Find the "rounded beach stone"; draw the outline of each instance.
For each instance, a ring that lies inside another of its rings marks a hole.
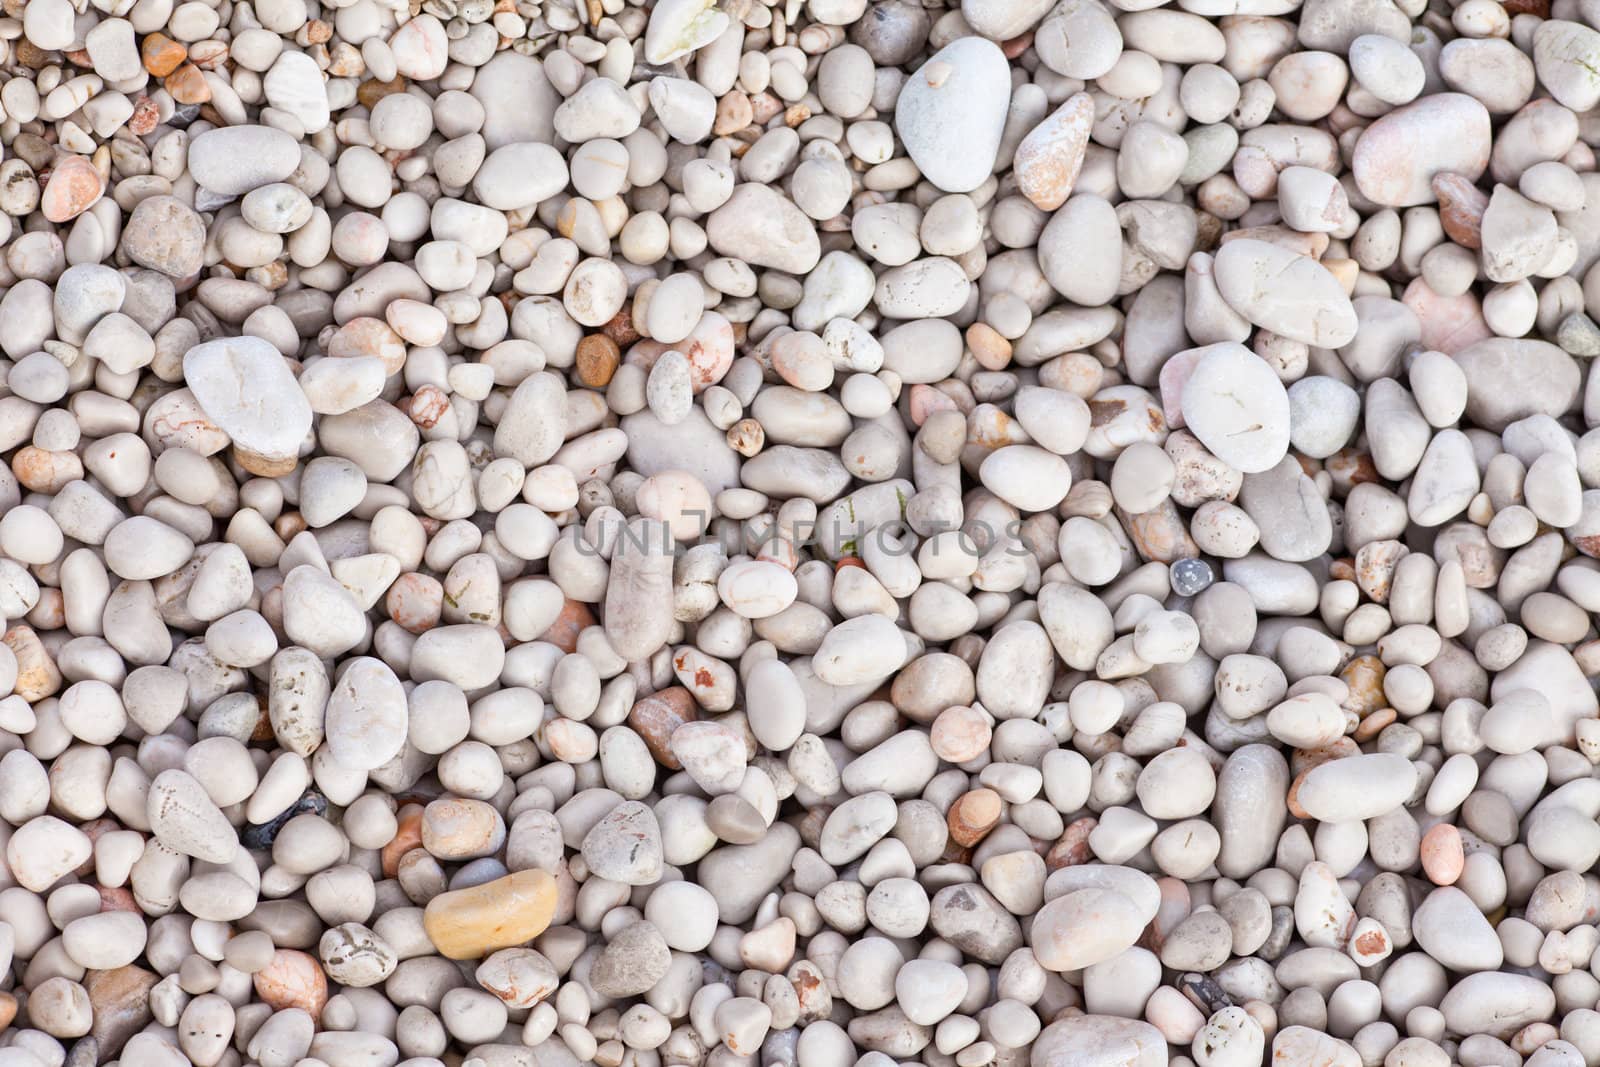
[[[1460,93],[1444,93],[1428,96],[1386,114],[1367,127],[1357,141],[1350,167],[1360,193],[1379,205],[1401,207],[1431,203],[1437,200],[1431,182],[1436,174],[1448,172],[1476,181],[1488,166],[1491,147],[1491,125],[1488,110],[1473,97]]]
[[[998,45],[983,37],[973,36],[956,40],[930,57],[902,86],[895,105],[895,127],[909,155],[925,178],[947,192],[970,192],[990,176],[1001,141],[1010,95],[1009,65]]]
[[[1185,425],[1221,460],[1244,474],[1270,470],[1284,458],[1290,442],[1290,400],[1281,382],[1265,362],[1238,343],[1224,342],[1199,350],[1201,356],[1183,386],[1182,405]]]

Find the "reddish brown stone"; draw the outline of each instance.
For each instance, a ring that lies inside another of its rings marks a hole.
[[[89,970],[82,981],[94,1012],[90,1035],[98,1044],[99,1055],[102,1061],[115,1058],[129,1038],[144,1028],[152,1018],[148,995],[159,979],[155,973],[131,965],[109,970]],[[11,1015],[15,1014],[16,1006],[13,1000],[10,1006]]]
[[[970,847],[976,845],[997,825],[1004,807],[1002,799],[995,791],[985,788],[980,788],[965,793],[953,803],[947,815],[947,823],[952,841],[962,846]]]
[[[1443,172],[1433,176],[1431,186],[1439,201],[1439,214],[1442,227],[1451,240],[1467,249],[1481,249],[1481,226],[1483,214],[1488,205],[1488,197],[1467,178],[1459,174]]]
[[[694,700],[688,689],[681,686],[674,686],[642,698],[634,704],[628,715],[628,723],[643,739],[657,762],[672,770],[681,769],[681,764],[670,750],[669,744],[672,733],[684,723],[695,721],[699,718]]]
[[[569,598],[565,602],[555,622],[540,636],[539,640],[554,644],[569,654],[576,650],[577,640],[582,631],[596,623],[594,615],[587,604]]]

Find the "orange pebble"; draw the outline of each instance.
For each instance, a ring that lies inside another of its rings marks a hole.
[[[670,736],[681,725],[698,719],[698,711],[693,698],[688,689],[681,686],[674,686],[644,697],[635,702],[628,715],[628,725],[639,734],[658,763],[674,771],[682,766],[670,749]]]
[[[982,322],[976,322],[967,328],[965,339],[975,358],[985,369],[996,371],[1004,369],[1012,360],[1012,344],[989,325]]]
[[[397,820],[397,830],[394,838],[384,846],[381,852],[381,863],[385,877],[395,877],[402,857],[411,850],[422,847],[423,808],[411,804],[400,811]]]
[[[143,64],[148,73],[155,77],[162,78],[172,73],[187,57],[187,51],[184,46],[160,33],[152,33],[145,37],[141,46],[141,52]]]
[[[1462,874],[1465,859],[1462,838],[1456,826],[1446,823],[1441,823],[1434,826],[1424,834],[1420,846],[1421,865],[1425,873],[1434,884],[1444,886],[1453,885]]]
[[[592,388],[604,388],[609,384],[621,361],[620,349],[616,341],[602,333],[588,335],[581,339],[576,349],[576,364],[581,382]]]
[[[575,651],[578,638],[582,631],[595,624],[596,620],[591,610],[586,604],[569,598],[565,602],[555,621],[539,639],[555,645],[570,654]]]
[[[973,846],[983,839],[999,821],[1004,804],[998,793],[985,787],[968,792],[957,799],[948,812],[947,821],[951,839],[961,846]]]
[[[327,978],[315,957],[297,950],[277,949],[267,967],[253,975],[253,983],[257,995],[274,1010],[303,1009],[316,1021],[329,996]]]
[[[1354,739],[1358,742],[1364,742],[1373,739],[1387,727],[1396,721],[1398,713],[1392,708],[1381,708],[1362,719],[1353,735]]]
[[[67,155],[57,159],[41,196],[40,207],[47,220],[58,223],[72,220],[85,211],[101,198],[106,188],[105,179],[87,157],[79,155]]]
[[[174,100],[181,104],[198,104],[208,102],[211,98],[211,89],[200,70],[192,63],[185,62],[164,79],[163,85]]]

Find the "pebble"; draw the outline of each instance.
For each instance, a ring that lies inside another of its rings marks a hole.
[[[1029,132],[1017,147],[1013,161],[1019,189],[1035,207],[1043,211],[1053,211],[1065,203],[1071,193],[1083,166],[1094,116],[1093,99],[1086,92],[1072,95],[1053,115]]]
[[[53,169],[40,199],[40,206],[45,218],[54,223],[68,222],[81,215],[100,199],[106,188],[105,181],[91,161],[81,156],[63,157]]]
[[[327,127],[331,113],[327,92],[322,73],[308,54],[295,51],[286,51],[280,55],[262,80],[263,88],[270,106],[295,117],[308,135]]]
[[[1075,971],[1112,958],[1130,947],[1137,939],[1143,927],[1142,914],[1133,901],[1113,890],[1084,888],[1047,902],[1035,917],[1030,938],[1030,945],[1041,966],[1053,971]]]
[[[1218,291],[1229,306],[1254,325],[1292,340],[1319,347],[1339,347],[1356,338],[1357,313],[1336,278],[1314,260],[1267,241],[1243,239],[1225,243],[1215,256],[1214,275]]]
[[[651,885],[660,879],[663,865],[663,853],[660,830],[653,812],[643,804],[629,801],[614,808],[583,837],[582,851],[591,871],[601,877],[626,885]]]
[[[1410,761],[1395,753],[1380,752],[1350,756],[1319,764],[1305,774],[1295,795],[1296,801],[1309,817],[1325,821],[1374,818],[1391,813],[1408,799],[1415,787],[1417,771]]]
[[[899,94],[895,106],[895,124],[909,155],[923,175],[942,190],[952,193],[971,192],[984,182],[992,171],[1006,122],[1010,80],[1006,56],[996,44],[982,37],[963,37],[935,53],[909,78]]]
[[[242,125],[217,128],[198,135],[189,142],[187,161],[189,172],[201,187],[219,196],[228,197],[240,195],[262,186],[287,179],[300,166],[300,153],[294,139],[282,131],[265,126]]]
[[[554,917],[557,901],[556,880],[543,870],[523,870],[480,884],[439,894],[428,902],[421,920],[428,939],[440,954],[450,959],[474,959],[531,940],[546,929]]]
[[[1225,342],[1205,348],[1183,387],[1184,423],[1219,459],[1243,473],[1266,471],[1277,465],[1288,450],[1291,430],[1291,405],[1287,393],[1268,365],[1240,344]]]
[[[133,262],[173,278],[186,279],[197,274],[204,263],[205,227],[199,215],[176,198],[157,195],[141,200],[125,224],[121,240],[123,248]]]
[[[812,222],[792,203],[766,185],[747,183],[737,187],[727,201],[710,214],[704,230],[712,248],[724,255],[738,255],[752,264],[790,273],[804,273],[816,266],[821,254],[819,240]]]
[[[293,459],[311,427],[311,408],[282,357],[271,344],[255,337],[221,338],[191,348],[183,357],[183,378],[204,413],[241,450],[259,457],[263,463],[270,465]]]
[[[1576,402],[1580,378],[1578,366],[1572,358],[1552,343],[1529,339],[1487,338],[1456,353],[1456,363],[1467,379],[1467,414],[1475,423],[1498,431],[1517,420],[1535,414],[1562,415]]]
[[[1541,23],[1532,34],[1532,57],[1539,81],[1560,104],[1579,112],[1586,111],[1600,103],[1600,79],[1586,59],[1600,43],[1600,34],[1579,22],[1552,18]]]
[[[329,695],[325,713],[325,736],[329,752],[341,765],[357,770],[374,770],[399,754],[406,741],[408,719],[404,689],[390,668],[381,661],[369,656],[350,660]]]
[[[1035,1043],[1033,1055],[1040,1067],[1065,1067],[1077,1063],[1121,1062],[1131,1067],[1158,1067],[1167,1061],[1168,1053],[1164,1036],[1156,1027],[1144,1021],[1105,1015],[1084,1014],[1053,1023],[1042,1031]]]
[[[1402,207],[1435,202],[1432,180],[1439,173],[1459,174],[1475,182],[1488,166],[1491,148],[1490,115],[1482,103],[1463,93],[1441,93],[1425,97],[1388,113],[1367,127],[1356,143],[1350,166],[1357,186],[1365,197],[1380,205]]]

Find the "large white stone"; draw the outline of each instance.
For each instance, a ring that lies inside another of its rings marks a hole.
[[[1226,242],[1214,256],[1214,278],[1219,292],[1227,304],[1253,325],[1310,345],[1329,348],[1345,345],[1355,337],[1358,321],[1352,302],[1336,278],[1318,262],[1275,243],[1249,239]]]
[[[270,460],[294,459],[311,426],[312,408],[282,355],[272,344],[255,336],[214,339],[189,349],[183,359],[184,380],[205,413],[239,448]]]
[[[939,51],[907,79],[896,104],[895,126],[909,155],[929,182],[948,192],[970,192],[991,176],[1009,107],[1011,85],[1009,64],[999,46],[982,37],[962,37]]]
[[[1272,469],[1286,455],[1290,437],[1290,402],[1282,384],[1267,363],[1236,342],[1223,342],[1208,346],[1183,387],[1182,408],[1185,424],[1215,456],[1242,473],[1256,473]]]

